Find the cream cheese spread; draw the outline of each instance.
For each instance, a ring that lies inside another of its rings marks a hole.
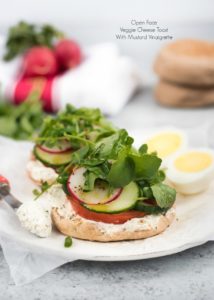
[[[33,180],[37,182],[45,182],[51,183],[55,181],[58,175],[57,174],[53,168],[47,167],[39,161],[37,160],[30,160],[27,164],[27,170]]]
[[[96,225],[103,232],[110,235],[118,232],[125,231],[129,232],[155,229],[157,228],[159,223],[162,216],[162,214],[154,215],[148,215],[144,217],[140,218],[134,218],[122,224],[113,224],[95,221],[86,219],[76,214],[71,205],[70,204],[68,209],[62,205],[58,210],[58,214],[62,217],[66,219],[78,218],[80,221],[85,222],[89,222]],[[166,216],[169,216],[170,214],[174,214],[175,209],[173,208],[172,208],[167,211]]]

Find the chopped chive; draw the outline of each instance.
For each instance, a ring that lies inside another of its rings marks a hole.
[[[31,192],[33,192],[33,195],[38,196],[40,193],[41,192],[37,189],[35,189]]]
[[[69,236],[65,238],[64,245],[65,248],[68,248],[72,246],[72,238]]]

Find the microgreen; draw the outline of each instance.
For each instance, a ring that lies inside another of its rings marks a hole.
[[[133,139],[128,134],[126,130],[121,129],[110,136],[102,139],[93,145],[83,147],[74,153],[71,161],[71,165],[76,166],[85,167],[86,171],[84,175],[85,179],[84,191],[89,191],[93,190],[97,180],[104,180],[110,188],[124,187],[132,181],[138,182],[139,190],[139,200],[148,199],[155,199],[159,208],[168,208],[174,203],[175,197],[175,190],[162,183],[165,179],[165,175],[164,171],[159,169],[161,164],[161,159],[157,157],[156,153],[147,153],[148,150],[146,145],[143,145],[137,150],[132,147]],[[65,177],[64,183],[66,183],[68,177]]]
[[[19,140],[23,140],[32,139],[37,133],[39,129],[44,118],[45,114],[42,109],[42,105],[38,98],[37,93],[32,93],[23,103],[18,106],[14,106],[14,105],[4,101],[0,101],[0,135],[2,135],[13,138]]]
[[[93,145],[95,141],[100,138],[103,134],[108,136],[115,132],[115,130],[111,124],[105,121],[105,120],[99,109],[94,109],[82,108],[78,109],[69,104],[68,104],[63,112],[59,113],[56,117],[47,117],[44,121],[40,134],[38,138],[35,139],[36,143],[44,145],[50,148],[56,146],[60,146],[60,143],[64,140],[70,142],[73,149],[78,149],[86,145]]]
[[[35,199],[33,200],[36,200],[42,195],[52,186],[57,182],[54,182],[50,184],[48,182],[44,181],[45,182],[42,182],[39,188],[40,189],[34,189],[33,192],[34,196],[35,194]]]
[[[76,108],[71,105],[67,105],[66,109],[55,117],[46,117],[39,136],[36,140],[37,144],[41,144],[51,148],[57,146],[58,148],[63,141],[69,142],[74,151],[71,155],[71,159],[68,164],[57,169],[58,175],[57,182],[62,184],[64,190],[67,194],[67,182],[71,172],[74,167],[84,167],[86,171],[84,172],[85,180],[83,190],[85,192],[92,191],[98,182],[103,181],[106,187],[110,192],[115,188],[121,188],[126,186],[132,181],[137,182],[139,189],[139,200],[142,203],[136,207],[145,207],[144,200],[149,199],[153,199],[162,210],[171,207],[175,199],[175,190],[162,183],[165,179],[165,174],[163,170],[160,170],[161,160],[156,153],[148,153],[148,148],[145,143],[138,149],[134,149],[133,144],[134,140],[125,129],[116,129],[106,120],[98,109]],[[50,187],[43,185],[42,190],[37,196]]]

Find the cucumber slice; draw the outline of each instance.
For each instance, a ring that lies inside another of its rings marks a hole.
[[[152,204],[146,203],[142,200],[138,200],[134,208],[135,210],[142,211],[149,214],[155,214],[164,213],[168,210],[164,208],[164,209],[159,207],[159,206]]]
[[[132,182],[128,184],[128,185],[124,187],[121,193],[115,200],[111,202],[106,204],[88,205],[83,205],[88,209],[100,213],[102,212],[107,213],[117,213],[129,210],[135,206],[139,194],[139,190],[137,184],[133,182]]]
[[[64,165],[70,162],[71,158],[72,150],[66,151],[68,152],[58,153],[49,153],[43,150],[38,146],[35,146],[34,150],[34,154],[38,160],[42,161],[42,162],[51,166],[57,166]]]

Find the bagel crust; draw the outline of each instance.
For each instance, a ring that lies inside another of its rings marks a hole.
[[[104,242],[118,241],[129,240],[134,240],[143,239],[157,235],[164,231],[169,227],[173,220],[175,216],[175,209],[171,208],[165,215],[160,214],[158,215],[149,215],[142,218],[135,218],[128,221],[123,224],[108,224],[101,222],[97,222],[85,219],[78,215],[74,212],[70,215],[64,216],[56,207],[52,211],[52,218],[53,222],[58,230],[65,235],[84,240]]]
[[[181,84],[193,86],[214,86],[214,43],[198,40],[186,39],[184,40],[179,40],[169,44],[162,48],[154,63],[154,70],[158,76],[162,79]]]

